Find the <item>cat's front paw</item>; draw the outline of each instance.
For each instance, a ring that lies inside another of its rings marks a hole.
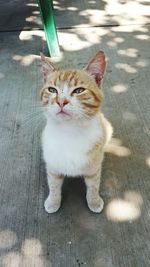
[[[96,198],[95,198],[91,199],[93,198],[89,199],[87,197],[87,203],[90,210],[95,213],[99,213],[103,210],[104,204],[104,203],[103,199],[99,196]]]
[[[57,200],[59,199],[55,200],[53,200],[49,195],[44,204],[44,207],[47,213],[54,213],[58,211],[61,205],[61,199]]]

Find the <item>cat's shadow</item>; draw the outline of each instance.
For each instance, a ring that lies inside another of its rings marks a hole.
[[[63,184],[62,191],[62,204],[67,203],[65,202],[74,203],[80,203],[81,205],[81,200],[85,199],[86,189],[85,184],[83,178],[68,178],[66,177]]]

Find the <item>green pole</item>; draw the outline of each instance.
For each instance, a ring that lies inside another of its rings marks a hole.
[[[51,57],[59,56],[60,52],[59,47],[57,33],[54,19],[53,12],[53,5],[52,0],[38,0],[38,3],[42,20],[45,33],[48,46],[49,52]]]

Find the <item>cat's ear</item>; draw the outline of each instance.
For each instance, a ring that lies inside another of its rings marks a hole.
[[[47,78],[48,75],[54,71],[55,71],[55,67],[50,62],[44,55],[45,54],[40,53],[42,66],[42,70],[44,79],[44,82],[46,82]]]
[[[92,77],[93,75],[98,86],[100,85],[105,73],[106,67],[106,62],[105,55],[103,51],[99,51],[95,56],[88,64],[84,69],[86,71],[92,75]]]

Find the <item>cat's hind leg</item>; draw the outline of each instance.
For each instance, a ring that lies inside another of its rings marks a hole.
[[[101,170],[99,170],[97,174],[90,176],[85,176],[85,182],[87,189],[86,197],[88,206],[90,210],[96,213],[100,213],[103,209],[104,203],[103,199],[99,196],[99,190],[100,182]]]
[[[61,205],[61,188],[63,183],[64,177],[61,175],[56,175],[49,173],[48,174],[47,178],[48,182],[49,190],[49,194],[46,200],[45,201],[44,205],[46,212],[50,213],[54,213],[57,212]]]

